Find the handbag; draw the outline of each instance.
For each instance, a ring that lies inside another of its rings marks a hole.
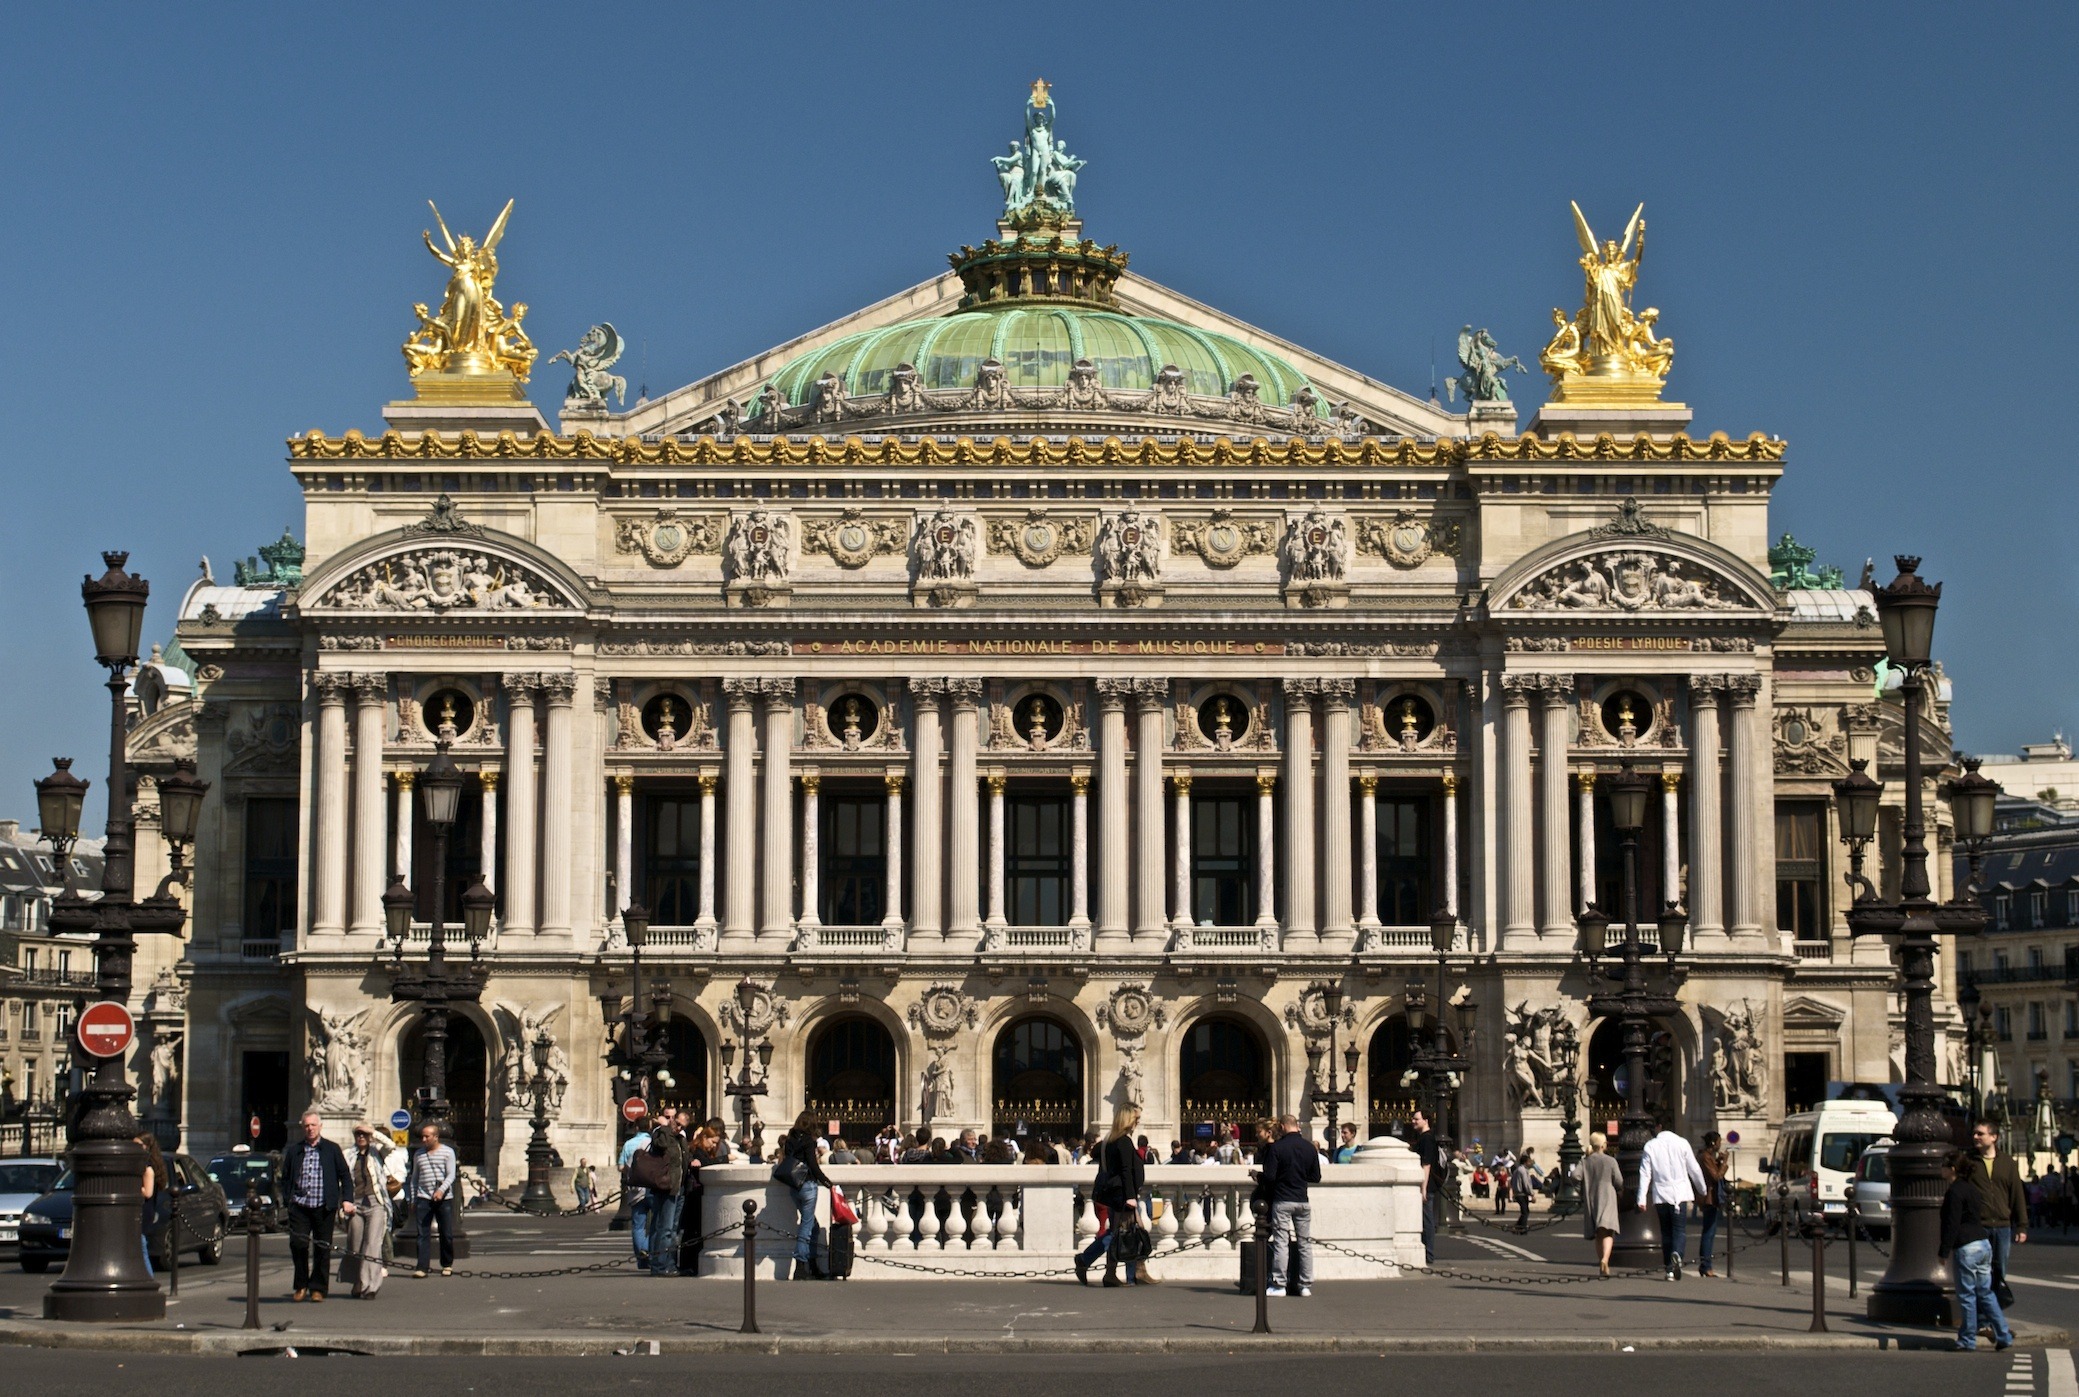
[[[2014,1293],[1996,1253],[1992,1261],[1991,1278],[1991,1289],[2002,1310],[2010,1309],[2015,1304]]]
[[[1152,1238],[1148,1230],[1135,1219],[1117,1226],[1113,1234],[1111,1250],[1121,1263],[1136,1263],[1149,1257],[1153,1249]]]
[[[637,1185],[658,1192],[676,1192],[679,1181],[674,1175],[668,1156],[652,1147],[647,1147],[635,1153],[631,1160],[630,1170]]]
[[[831,1216],[834,1224],[850,1225],[858,1222],[859,1218],[857,1213],[848,1202],[839,1188],[833,1186],[831,1190]]]
[[[798,1190],[810,1181],[808,1164],[800,1155],[784,1154],[774,1165],[771,1172],[771,1178],[792,1190]]]

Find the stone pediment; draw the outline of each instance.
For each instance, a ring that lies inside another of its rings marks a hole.
[[[307,577],[297,600],[302,614],[446,616],[553,614],[587,610],[588,587],[566,564],[519,537],[463,521],[444,496],[426,519],[377,536],[331,558]]]
[[[1728,551],[1704,539],[1651,525],[1640,518],[1635,503],[1628,501],[1617,522],[1565,536],[1519,559],[1499,576],[1489,590],[1489,613],[1690,618],[1719,615],[1773,615],[1780,605],[1764,574]]]
[[[1782,1021],[1785,1030],[1822,1031],[1833,1032],[1846,1022],[1847,1012],[1840,1007],[1805,996],[1792,996],[1785,999],[1782,1008]]]

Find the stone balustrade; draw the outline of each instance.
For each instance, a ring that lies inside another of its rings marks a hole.
[[[827,1169],[861,1218],[854,1230],[855,1279],[1010,1276],[1033,1271],[1064,1271],[1099,1230],[1088,1199],[1094,1167],[1010,1166],[854,1165]],[[1311,1188],[1313,1235],[1385,1261],[1386,1266],[1316,1245],[1315,1274],[1321,1279],[1388,1278],[1423,1262],[1420,1234],[1420,1167],[1398,1139],[1369,1141],[1354,1164],[1323,1167],[1323,1181]],[[1163,1205],[1152,1225],[1156,1273],[1165,1279],[1230,1280],[1239,1275],[1239,1250],[1252,1237],[1250,1170],[1245,1166],[1159,1166],[1147,1169],[1148,1193]],[[790,1191],[771,1180],[769,1165],[734,1165],[703,1169],[702,1233],[740,1222],[747,1199],[759,1204],[758,1271],[765,1278],[788,1276],[798,1215]],[[702,1250],[701,1276],[743,1276],[741,1229]],[[829,1194],[819,1195],[818,1222],[828,1227]]]

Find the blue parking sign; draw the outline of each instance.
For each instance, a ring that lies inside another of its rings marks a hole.
[[[408,1130],[412,1121],[409,1111],[400,1108],[392,1113],[389,1124],[393,1130]]]

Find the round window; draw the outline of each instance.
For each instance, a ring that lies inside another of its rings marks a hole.
[[[848,693],[837,698],[830,703],[827,710],[827,718],[832,734],[847,746],[855,746],[873,737],[879,726],[879,706],[867,696],[856,693]]]
[[[1422,741],[1433,731],[1435,724],[1434,712],[1427,700],[1418,694],[1402,693],[1390,697],[1383,706],[1385,726],[1388,736],[1406,746],[1411,746]]]
[[[1241,740],[1248,731],[1250,707],[1241,697],[1225,693],[1216,693],[1201,701],[1197,708],[1197,719],[1202,735],[1217,746],[1225,746]]]
[[[1043,693],[1032,693],[1018,699],[1013,706],[1013,720],[1017,736],[1037,746],[1053,740],[1061,734],[1064,721],[1063,709],[1059,702],[1051,696]]]
[[[669,746],[686,734],[690,709],[689,702],[682,696],[671,691],[654,695],[642,708],[641,723],[644,732],[654,741],[663,746]]]
[[[1607,697],[1601,706],[1604,728],[1622,743],[1644,738],[1653,726],[1653,706],[1643,695],[1631,690],[1621,690]]]
[[[458,738],[469,732],[474,723],[475,705],[467,695],[456,689],[447,688],[435,692],[424,702],[421,715],[424,726],[434,737]]]

